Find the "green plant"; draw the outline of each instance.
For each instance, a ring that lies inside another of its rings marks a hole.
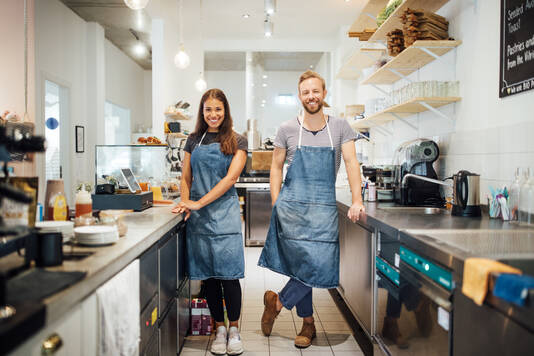
[[[399,6],[402,4],[403,0],[390,0],[384,9],[378,14],[377,19],[377,26],[380,27],[389,17],[397,8]]]

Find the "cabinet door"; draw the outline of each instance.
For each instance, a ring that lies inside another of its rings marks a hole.
[[[339,289],[341,294],[344,295],[345,293],[345,287],[348,281],[347,277],[350,276],[350,261],[346,245],[346,228],[347,220],[345,213],[338,209],[339,233],[340,255],[340,282],[339,280],[340,287]]]
[[[177,275],[177,236],[174,228],[167,239],[162,241],[158,250],[159,260],[158,259],[159,267],[159,307],[158,311],[160,318],[165,313],[166,309],[175,298],[176,296],[178,286]]]
[[[41,356],[43,343],[52,340],[52,335],[57,335],[56,340],[61,341],[61,346],[56,347],[55,352],[49,354],[56,356],[63,356],[82,355],[83,346],[82,339],[82,306],[79,304],[67,313],[64,317],[40,332],[22,345],[9,355],[14,356]],[[96,355],[96,349],[94,354]]]

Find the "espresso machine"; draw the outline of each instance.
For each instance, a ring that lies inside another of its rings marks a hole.
[[[440,191],[439,185],[432,182],[421,179],[405,179],[415,175],[433,180],[437,180],[438,176],[432,164],[439,158],[439,148],[436,142],[426,139],[417,139],[401,144],[395,152],[394,158],[395,172],[394,195],[395,203],[402,205],[413,206],[444,207],[445,201]]]

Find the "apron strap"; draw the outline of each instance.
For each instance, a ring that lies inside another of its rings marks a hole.
[[[300,126],[299,131],[298,150],[299,149],[301,148],[302,136],[302,131],[304,120],[304,118],[300,113],[298,117],[300,119],[299,122]],[[331,135],[328,122],[329,121],[326,117],[326,114],[325,116],[325,121],[329,138],[332,150],[333,149],[334,149],[333,141]]]
[[[202,143],[202,142],[206,135],[207,131],[208,130],[206,130],[203,135],[200,141],[199,141],[198,145],[199,147]]]

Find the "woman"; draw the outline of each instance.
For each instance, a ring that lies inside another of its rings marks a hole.
[[[188,261],[190,278],[194,280],[204,280],[210,312],[216,323],[216,338],[211,345],[211,353],[219,355],[225,354],[236,355],[244,352],[238,329],[241,306],[241,288],[239,279],[244,277],[244,249],[242,240],[241,223],[238,199],[234,185],[243,169],[246,161],[248,145],[246,139],[232,130],[233,125],[228,102],[224,93],[218,89],[210,89],[201,98],[195,130],[186,141],[181,184],[181,201],[172,211],[176,213],[185,213]],[[223,289],[230,327],[227,333],[224,322],[223,301]]]

